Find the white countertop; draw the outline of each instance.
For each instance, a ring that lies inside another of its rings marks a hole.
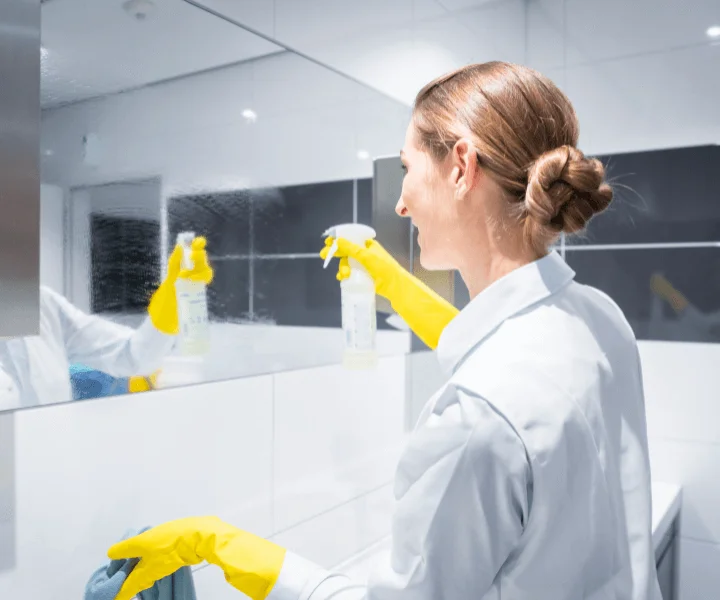
[[[678,485],[661,482],[652,482],[652,502],[653,508],[652,521],[653,543],[656,550],[660,542],[668,530],[674,519],[678,515],[681,501],[681,489]],[[355,556],[337,566],[334,570],[344,573],[358,581],[366,580],[372,565],[390,550],[390,537],[382,540]]]
[[[659,482],[652,482],[652,521],[653,543],[656,550],[663,537],[667,532],[669,527],[679,512],[681,501],[681,487],[674,484]]]

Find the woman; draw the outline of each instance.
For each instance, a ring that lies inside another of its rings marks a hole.
[[[573,282],[574,272],[549,247],[561,232],[575,233],[612,201],[601,162],[587,158],[577,149],[578,125],[571,103],[552,82],[530,69],[498,62],[468,66],[435,80],[418,93],[402,154],[406,174],[397,213],[412,218],[418,228],[422,265],[434,269],[459,269],[473,300],[459,315],[400,270],[376,243],[360,249],[343,241],[340,248],[367,267],[398,312],[431,343],[443,332],[436,351],[450,381],[427,405],[401,459],[397,473],[391,560],[377,568],[366,587],[327,573],[276,546],[211,518],[177,520],[110,549],[111,558],[142,557],[140,567],[130,575],[118,599],[123,600],[179,567],[205,559],[222,567],[230,583],[253,599],[411,599],[660,600],[651,541],[650,479],[640,362],[633,333],[618,307],[600,291]],[[433,315],[423,323],[418,305]],[[347,276],[346,262],[338,276]]]

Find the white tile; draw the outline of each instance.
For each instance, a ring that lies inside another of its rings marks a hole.
[[[380,358],[377,368],[369,371],[350,371],[339,365],[275,375],[275,431],[274,436],[275,530],[280,531],[349,500],[358,497],[391,481],[404,439],[405,357]]]
[[[568,53],[567,60],[570,65],[667,50],[692,45],[710,43],[705,33],[707,27],[717,22],[718,17],[717,2],[713,0],[694,0],[691,6],[679,1],[661,2],[654,0],[607,0],[601,3],[589,2],[582,0],[568,0],[566,4],[566,24]]]
[[[272,530],[271,479],[272,425],[272,379],[261,377],[24,411],[16,414],[17,565],[10,579],[17,592],[15,598],[79,598],[90,574],[105,561],[106,549],[128,530],[181,517],[212,514],[260,535],[268,535]],[[38,565],[43,565],[43,577],[37,577]]]
[[[720,345],[713,344],[662,342],[639,342],[642,363],[649,436],[655,437],[720,443],[720,404],[717,400],[717,391],[720,387]]]
[[[349,502],[273,536],[273,541],[293,552],[326,568],[330,569],[387,536],[391,528],[390,513],[392,505],[392,486],[387,486]]]
[[[327,569],[355,553],[361,548],[359,528],[364,518],[364,504],[359,499],[340,506],[273,536],[271,540],[290,551]]]
[[[708,600],[718,597],[718,590],[720,590],[720,552],[720,545],[705,543],[687,539],[681,539],[679,551],[679,581],[678,600]]]
[[[360,547],[365,548],[376,543],[389,535],[391,531],[392,519],[395,506],[395,500],[393,490],[395,484],[390,484],[372,492],[363,497],[360,501],[364,504],[365,518],[359,536]]]
[[[225,579],[221,569],[213,565],[205,565],[192,573],[196,592],[196,596],[198,600],[240,600],[248,598],[228,583]]]
[[[527,3],[527,40],[526,55],[524,63],[543,72],[561,67],[564,63],[565,43],[563,21],[563,10],[564,0],[537,0]]]
[[[456,37],[464,28],[473,34],[470,42],[466,48],[470,56],[469,62],[481,62],[498,60],[516,63],[524,63],[526,59],[526,23],[528,3],[522,0],[506,0],[502,2],[489,2],[460,0],[467,7],[454,14]]]
[[[702,46],[655,54],[635,56],[619,60],[593,64],[567,69],[565,90],[577,111],[583,138],[591,140],[591,144],[583,143],[583,151],[592,154],[600,154],[716,143],[720,136],[720,117],[715,99],[720,95],[720,79],[706,75],[717,71],[720,47]]]
[[[408,428],[413,429],[423,408],[433,395],[443,386],[447,379],[440,367],[437,356],[434,352],[428,351],[424,352],[415,352],[407,355],[408,383]]]
[[[341,564],[334,567],[335,571],[345,574],[354,581],[359,583],[368,581],[369,577],[378,564],[390,559],[392,540],[389,536],[357,554],[351,557],[346,561]]]
[[[713,475],[720,472],[720,445],[699,443],[669,441],[651,438],[649,443],[652,475],[652,480],[682,485],[681,527],[683,535],[699,540],[716,543],[720,543],[720,513],[717,508],[720,504],[720,480]]]
[[[418,20],[444,15],[444,10],[437,3],[426,0],[397,0],[390,2],[383,0],[365,0],[359,3],[354,0],[306,0],[302,2],[295,0],[275,0],[276,14],[276,38],[296,49],[308,52],[308,44],[314,44],[319,41],[328,47],[333,46],[339,47],[349,37],[362,39],[380,28],[391,29],[396,26],[408,24]]]
[[[198,3],[247,27],[274,38],[274,1],[262,0],[243,0],[239,2],[236,0],[199,0]]]

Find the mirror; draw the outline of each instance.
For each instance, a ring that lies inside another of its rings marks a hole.
[[[339,286],[333,269],[324,270],[317,255],[327,227],[342,222],[371,223],[373,157],[398,153],[409,117],[409,107],[182,0],[154,0],[147,15],[133,3],[53,0],[42,5],[42,119],[41,268],[43,329],[40,336],[3,342],[0,409],[13,409],[126,393],[131,390],[216,380],[340,362],[343,348]],[[148,320],[147,305],[164,277],[178,234],[189,231],[205,237],[214,279],[207,289],[210,346],[199,367],[175,361],[179,352],[175,338],[158,333]],[[378,354],[406,353],[410,345],[409,333],[389,326],[381,313],[378,320]]]

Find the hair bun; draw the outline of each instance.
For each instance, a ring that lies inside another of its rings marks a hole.
[[[593,216],[605,210],[611,202],[613,197],[612,187],[604,181],[605,175],[604,166],[599,160],[587,157],[579,150],[573,146],[565,145],[542,154],[529,169],[527,188],[524,201],[527,214],[526,228],[542,227],[551,229],[553,233],[561,232],[573,233],[583,230]],[[527,232],[534,236],[538,232]]]

